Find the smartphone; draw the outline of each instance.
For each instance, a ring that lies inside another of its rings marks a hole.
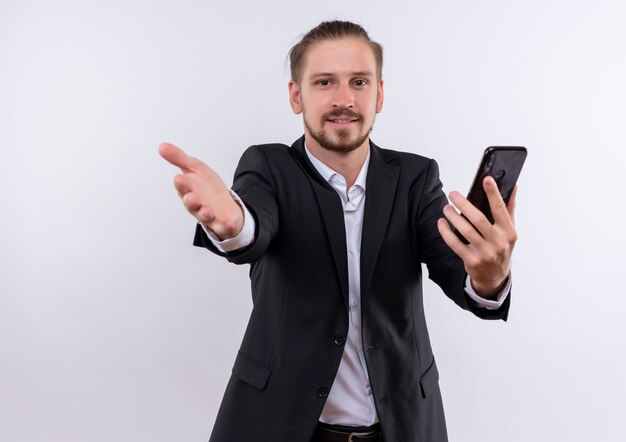
[[[475,177],[467,197],[467,199],[483,213],[492,224],[494,221],[487,196],[483,188],[483,181],[485,177],[489,175],[493,177],[499,189],[501,195],[505,203],[508,204],[526,158],[527,154],[527,148],[519,146],[491,146],[486,149],[484,153]],[[458,237],[467,245],[468,242],[457,230],[453,228]]]

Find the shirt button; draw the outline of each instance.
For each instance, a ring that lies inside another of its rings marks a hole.
[[[329,392],[328,388],[324,386],[320,386],[317,390],[317,393],[318,397],[323,398],[324,398],[328,396]]]
[[[352,257],[352,252],[348,252],[348,261],[350,261]]]
[[[342,346],[345,342],[346,341],[346,337],[344,334],[338,333],[334,335],[333,340],[334,344],[338,346]]]
[[[366,391],[366,395],[371,395],[372,393],[371,387],[367,387],[365,393]]]
[[[359,301],[355,298],[351,298],[350,302],[350,306],[353,308],[357,308],[359,305]]]

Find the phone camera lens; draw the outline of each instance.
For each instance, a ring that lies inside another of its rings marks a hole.
[[[503,170],[499,170],[494,176],[495,180],[497,181],[501,180],[504,176],[505,175],[505,171]]]
[[[485,171],[488,172],[492,169],[496,159],[496,155],[494,152],[489,158],[489,159],[485,168]]]

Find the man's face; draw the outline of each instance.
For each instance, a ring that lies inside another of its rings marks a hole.
[[[383,96],[383,80],[377,78],[376,61],[372,50],[367,42],[357,38],[345,38],[336,40],[327,40],[313,44],[306,53],[302,77],[298,83],[291,81],[289,85],[290,101],[293,110],[296,114],[303,113],[306,140],[308,145],[315,143],[325,149],[336,152],[349,152],[367,143],[376,114],[382,110]]]

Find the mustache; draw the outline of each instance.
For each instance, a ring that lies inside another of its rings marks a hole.
[[[330,118],[331,117],[349,117],[354,118],[360,120],[362,120],[362,116],[359,114],[348,108],[336,108],[334,110],[323,115],[323,119],[326,120]]]

